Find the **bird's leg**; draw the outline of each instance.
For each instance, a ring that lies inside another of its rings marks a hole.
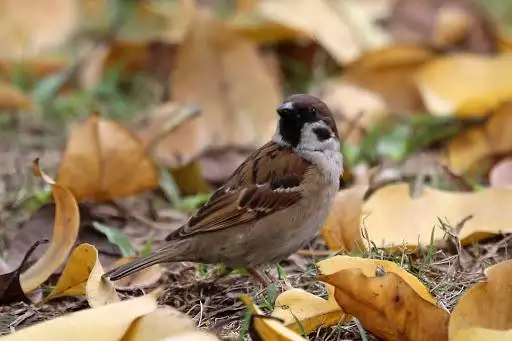
[[[269,285],[273,283],[272,279],[260,268],[252,267],[247,269],[247,271],[264,287],[262,288],[267,288]]]

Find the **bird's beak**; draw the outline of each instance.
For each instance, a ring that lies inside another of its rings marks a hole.
[[[279,116],[283,118],[288,117],[294,112],[294,107],[292,102],[290,101],[284,103],[277,108],[277,112],[279,115]]]

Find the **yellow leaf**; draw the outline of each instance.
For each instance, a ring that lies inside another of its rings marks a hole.
[[[154,311],[137,319],[122,338],[121,341],[152,341],[173,340],[186,340],[209,341],[219,340],[215,335],[197,330],[195,323],[190,317],[171,307],[165,306]]]
[[[140,289],[149,287],[157,283],[162,276],[163,272],[163,268],[158,264],[150,267],[137,272],[131,275],[125,277],[119,280],[115,281],[115,285],[116,289],[121,290],[131,290],[135,289],[140,288]],[[125,257],[118,260],[110,267],[115,268],[119,266],[127,263],[137,258],[134,256],[128,256],[130,257]]]
[[[360,218],[362,211],[363,197],[367,190],[367,185],[360,185],[339,191],[336,196],[334,203],[329,215],[320,233],[330,250],[336,251],[343,250],[348,252],[365,250],[365,246],[361,237]]]
[[[282,97],[277,85],[264,61],[254,45],[240,37],[222,23],[215,20],[207,9],[197,10],[191,30],[180,47],[172,77],[171,99],[180,104],[200,106],[201,114],[197,117],[189,120],[180,126],[156,147],[156,154],[175,155],[175,163],[179,165],[186,164],[201,154],[204,150],[230,146],[241,148],[257,148],[270,139],[274,131],[277,118],[275,110]]]
[[[335,287],[335,299],[344,311],[356,317],[364,327],[379,337],[391,341],[408,340],[412,341],[429,340],[447,341],[449,313],[424,299],[400,276],[393,272],[372,273],[369,277],[360,268],[353,268],[326,275],[319,276],[319,280],[326,282]]]
[[[157,308],[157,304],[156,300],[164,290],[159,289],[154,291],[150,294],[116,303],[109,304],[98,308],[92,308],[83,310],[52,319],[20,330],[16,332],[3,337],[2,341],[24,341],[28,340],[51,341],[90,341],[90,339],[108,341],[116,341],[121,339],[135,319],[152,312]]]
[[[93,308],[120,301],[112,282],[100,277],[105,273],[100,262],[99,262],[97,249],[92,245],[84,243],[75,248],[54,289],[45,299],[45,301],[58,297],[65,296],[81,296],[85,295],[89,304]]]
[[[77,22],[77,14],[76,1],[62,0],[27,0],[23,1],[11,0],[0,0],[0,58],[21,59],[34,55],[44,49],[54,47],[64,42],[74,30]]]
[[[396,264],[390,261],[375,259],[367,259],[358,257],[344,256],[338,255],[321,261],[317,263],[322,275],[330,275],[344,270],[357,269],[361,271],[364,276],[370,277],[374,277],[379,270],[380,269],[386,273],[393,273],[400,277],[419,297],[428,302],[435,305],[436,301],[427,288],[414,276]],[[334,288],[329,286],[328,287],[329,291],[332,295],[334,292]]]
[[[424,186],[421,195],[417,198],[411,198],[408,184],[403,183],[385,186],[372,195],[364,205],[362,220],[368,230],[369,238],[380,247],[399,247],[403,245],[410,249],[414,249],[417,245],[426,246],[430,244],[431,235],[434,228],[434,242],[442,240],[444,233],[440,226],[439,219],[448,223],[453,227],[470,217],[464,224],[459,236],[463,244],[468,244],[496,234],[512,232],[512,211],[508,208],[508,204],[512,199],[512,191],[498,188],[489,188],[473,193],[444,191]]]
[[[475,327],[504,331],[508,330],[510,335],[512,328],[512,260],[507,260],[485,269],[487,280],[476,284],[464,293],[457,304],[453,309],[449,325],[449,332],[450,338],[454,337],[458,332]]]
[[[508,341],[512,340],[512,330],[505,331],[503,330],[496,330],[481,328],[473,327],[466,329],[462,330],[457,333],[452,337],[450,337],[450,341]]]
[[[360,48],[356,38],[350,28],[340,17],[340,14],[335,11],[325,0],[286,0],[270,1],[266,0],[259,3],[257,11],[269,20],[274,21],[284,26],[289,27],[302,32],[314,39],[328,51],[340,64],[344,64],[357,58],[360,52]]]
[[[512,98],[512,54],[508,53],[494,57],[466,54],[454,55],[440,58],[425,65],[417,74],[417,83],[427,107],[430,113],[443,116],[454,114],[461,117],[479,117],[496,108],[502,103]]]
[[[0,81],[0,110],[5,110],[14,111],[26,109],[33,109],[34,105],[30,99],[20,90],[12,85],[8,83]]]
[[[487,156],[492,155],[492,150],[488,139],[485,133],[484,128],[480,127],[472,127],[456,135],[449,143],[446,149],[446,159],[449,166],[452,171],[458,174],[466,172],[476,165]]]
[[[202,174],[200,166],[197,161],[195,161],[181,167],[176,168],[170,170],[171,173],[174,180],[178,186],[182,195],[191,195],[199,193],[208,193],[213,191],[213,188],[207,183]]]
[[[395,46],[386,47],[365,53],[356,61],[347,66],[341,78],[342,81],[355,85],[381,95],[390,110],[395,110],[409,112],[419,112],[424,111],[424,105],[414,78],[414,73],[422,66],[434,57],[434,53],[426,48],[413,45],[393,45]]]
[[[146,154],[144,147],[137,137],[120,125],[115,122],[102,118],[97,115],[92,115],[81,125],[74,129],[69,137],[66,149],[58,171],[58,179],[60,183],[71,191],[79,202],[89,198],[97,202],[109,200],[114,198],[136,194],[143,190],[155,188],[159,182],[156,167]]]
[[[450,141],[446,149],[446,156],[447,162],[452,170],[457,173],[464,173],[472,171],[482,171],[482,161],[489,157],[506,154],[512,152],[512,131],[510,122],[512,122],[512,100],[504,103],[493,113],[483,126],[471,127],[459,134]]]
[[[289,329],[282,323],[271,317],[266,317],[259,307],[257,307],[250,296],[246,295],[241,295],[240,298],[248,307],[252,314],[251,324],[261,341],[305,341],[306,339]]]
[[[79,212],[77,203],[71,192],[60,183],[57,183],[51,178],[39,169],[38,159],[33,164],[35,175],[41,177],[44,182],[52,187],[52,194],[56,207],[53,233],[50,246],[36,263],[21,274],[20,279],[21,285],[25,294],[38,288],[40,284],[47,280],[60,265],[64,263],[78,236],[79,222]]]
[[[276,298],[274,311],[272,312],[272,316],[283,320],[286,326],[297,333],[306,332],[304,333],[309,334],[321,326],[326,327],[339,324],[345,316],[335,301],[327,300],[309,293],[304,290],[295,288],[282,293]]]

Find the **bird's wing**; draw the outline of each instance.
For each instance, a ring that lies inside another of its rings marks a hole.
[[[225,184],[214,193],[207,203],[202,206],[190,219],[187,223],[169,235],[165,240],[173,240],[185,238],[196,234],[210,232],[252,222],[263,217],[291,206],[301,199],[303,189],[301,185],[303,179],[311,168],[311,163],[297,155],[289,148],[281,146],[273,142],[269,142],[250,156],[232,175]]]

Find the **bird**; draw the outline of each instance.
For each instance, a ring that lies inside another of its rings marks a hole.
[[[332,207],[343,172],[343,158],[340,148],[340,138],[332,112],[325,103],[315,96],[306,93],[290,95],[276,109],[278,116],[276,128],[271,140],[252,153],[211,196],[207,202],[191,215],[186,223],[166,237],[164,246],[148,255],[108,271],[102,276],[114,281],[156,264],[185,261],[207,264],[223,264],[229,268],[244,268],[263,285],[268,285],[273,281],[262,271],[262,266],[275,264],[293,254],[310,241],[321,229]]]

